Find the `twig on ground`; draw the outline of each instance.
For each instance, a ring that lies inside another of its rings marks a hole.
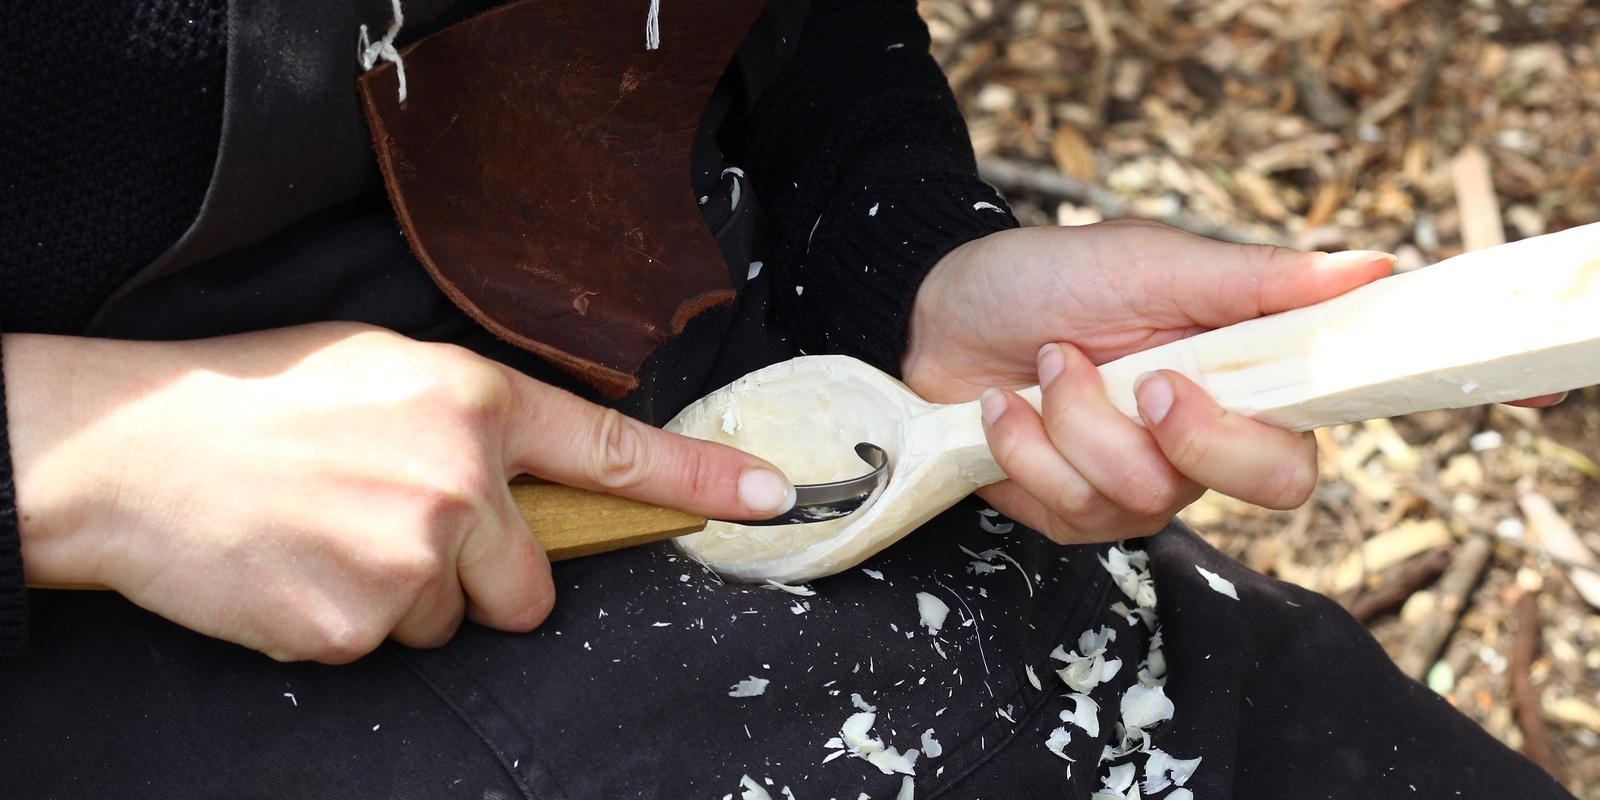
[[[1433,583],[1452,563],[1453,557],[1449,549],[1439,548],[1409,560],[1386,573],[1386,582],[1376,590],[1359,594],[1346,606],[1352,615],[1364,625],[1384,613],[1398,607],[1418,591]]]
[[[1065,176],[1052,168],[1011,159],[979,158],[978,163],[980,176],[1003,193],[1033,193],[1054,201],[1094,206],[1107,220],[1134,216],[1128,204],[1112,192],[1093,183]],[[1288,245],[1286,238],[1268,230],[1244,229],[1178,212],[1154,217],[1156,221],[1208,238],[1245,243],[1265,243]]]
[[[1420,681],[1436,660],[1454,631],[1471,592],[1480,579],[1492,553],[1492,543],[1489,536],[1475,533],[1458,550],[1452,564],[1444,572],[1439,582],[1436,604],[1428,616],[1417,624],[1411,637],[1396,658],[1396,663],[1403,673]]]
[[[1522,594],[1515,605],[1514,611],[1517,627],[1510,657],[1509,672],[1512,698],[1518,726],[1523,732],[1523,754],[1559,781],[1561,777],[1558,763],[1552,749],[1548,727],[1543,715],[1540,702],[1532,683],[1531,670],[1538,648],[1540,626],[1536,592],[1529,591]]]

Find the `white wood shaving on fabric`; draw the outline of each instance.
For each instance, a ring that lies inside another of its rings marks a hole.
[[[1234,584],[1221,576],[1202,567],[1195,565],[1196,569],[1205,579],[1212,590],[1235,600],[1239,600]]]
[[[1123,697],[1121,703],[1122,724],[1130,730],[1136,728],[1141,730],[1171,719],[1175,711],[1174,704],[1165,695],[1164,687],[1148,687],[1136,684],[1130,687]]]
[[[861,711],[849,717],[840,729],[840,738],[845,747],[843,751],[854,757],[863,759],[877,768],[884,774],[914,775],[916,762],[921,753],[914,748],[903,752],[891,746],[886,745],[881,738],[871,737],[868,734],[877,717],[873,712]]]
[[[921,624],[928,629],[929,633],[936,635],[942,627],[949,613],[949,606],[939,598],[927,592],[917,592],[916,597]]]
[[[778,589],[793,595],[805,597],[815,596],[816,592],[812,589],[803,585],[798,586],[786,584],[770,579],[765,582],[768,587]]]
[[[1070,712],[1065,711],[1061,712],[1060,717],[1062,721],[1067,722],[1081,729],[1091,738],[1097,738],[1100,732],[1099,711],[1099,705],[1086,694],[1076,693],[1068,696],[1074,703],[1074,710]]]
[[[1065,748],[1070,744],[1072,737],[1071,732],[1064,727],[1056,727],[1049,735],[1044,745],[1048,751],[1067,761],[1074,761],[1065,752]]]
[[[742,800],[772,800],[771,795],[758,783],[749,776],[745,775],[741,778],[740,787],[743,790],[740,796]]]
[[[1116,631],[1108,627],[1103,627],[1096,631],[1086,631],[1079,637],[1078,650],[1069,653],[1059,644],[1050,654],[1050,658],[1065,662],[1067,666],[1057,670],[1058,677],[1074,692],[1087,694],[1095,687],[1112,679],[1120,670],[1122,663],[1120,659],[1106,659],[1105,655],[1110,643],[1116,639]]]
[[[741,681],[732,687],[729,693],[729,697],[742,698],[759,696],[764,694],[770,680],[752,676],[749,678]]]
[[[914,800],[915,796],[914,780],[912,776],[907,775],[902,780],[901,786],[895,800]]]
[[[1193,775],[1202,759],[1176,759],[1160,749],[1152,748],[1145,765],[1145,775],[1142,786],[1145,793],[1154,794],[1173,786],[1183,786]]]
[[[980,528],[989,533],[994,534],[1001,535],[1010,533],[1014,528],[1014,523],[993,523],[988,515],[981,515],[979,521]]]
[[[1103,777],[1102,782],[1104,790],[1121,794],[1133,788],[1136,775],[1136,766],[1131,763],[1114,767],[1109,770],[1107,775]]]
[[[747,176],[741,168],[729,166],[722,171],[721,176],[733,175],[734,177],[732,188],[730,194],[730,211],[738,209],[741,197],[741,182]]]

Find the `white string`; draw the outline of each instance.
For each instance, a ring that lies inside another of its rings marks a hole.
[[[393,43],[404,23],[400,0],[392,0],[393,18],[383,38],[375,42],[370,41],[368,28],[365,24],[361,25],[359,38],[360,60],[363,69],[370,71],[380,59],[390,61],[396,65],[398,84],[398,100],[403,104],[407,98],[407,84],[403,61]]]
[[[648,13],[646,29],[646,50],[658,50],[660,46],[660,24],[659,20],[660,8],[660,0],[652,0]]]

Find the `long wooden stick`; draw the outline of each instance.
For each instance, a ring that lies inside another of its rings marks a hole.
[[[1545,395],[1600,383],[1600,222],[1560,232],[1464,254],[1429,267],[1374,282],[1323,303],[1255,319],[1134,354],[1100,367],[1109,395],[1122,411],[1138,420],[1131,388],[1142,373],[1171,368],[1198,381],[1222,406],[1289,429],[1300,430],[1422,411],[1472,406]]]

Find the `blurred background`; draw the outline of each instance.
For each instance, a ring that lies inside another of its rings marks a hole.
[[[1464,251],[1600,220],[1600,4],[1591,0],[920,0],[939,58],[964,109],[982,172],[1006,196],[1025,225],[1077,225],[1129,215],[1155,219],[1211,237],[1327,250],[1376,248],[1397,254],[1401,271],[1420,268]],[[1545,411],[1497,407],[1423,414],[1318,431],[1323,479],[1311,502],[1294,512],[1272,512],[1209,494],[1182,515],[1213,543],[1255,569],[1335,597],[1366,623],[1404,671],[1423,681],[1494,735],[1544,766],[1584,800],[1600,800],[1600,573],[1592,570],[1600,544],[1600,392],[1588,389]]]

